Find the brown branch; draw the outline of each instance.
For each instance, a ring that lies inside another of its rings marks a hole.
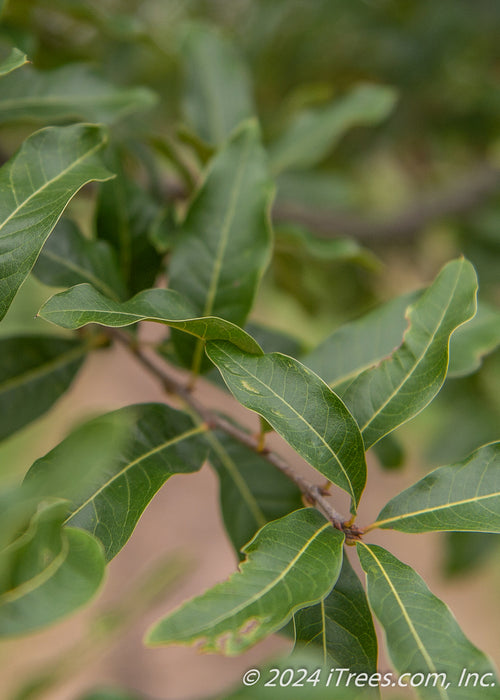
[[[218,429],[230,436],[271,463],[297,485],[307,502],[316,507],[332,524],[336,528],[344,532],[348,541],[358,539],[362,531],[355,526],[351,525],[351,521],[344,519],[332,506],[326,497],[326,493],[320,486],[309,481],[295,472],[292,468],[281,456],[267,448],[260,449],[258,439],[236,426],[205,406],[193,396],[189,388],[169,372],[164,362],[162,367],[153,362],[150,358],[139,346],[135,339],[114,329],[106,328],[105,334],[124,345],[149,372],[158,379],[167,393],[179,397],[187,407],[193,411],[211,430]]]
[[[290,202],[283,202],[276,205],[273,212],[273,219],[278,222],[291,221],[308,226],[321,237],[351,236],[363,242],[388,241],[407,241],[412,239],[429,224],[442,218],[467,213],[475,208],[500,189],[500,170],[488,164],[479,167],[451,189],[445,191],[433,196],[429,196],[411,205],[403,211],[385,220],[372,220],[352,214],[340,212],[325,212],[310,210]]]

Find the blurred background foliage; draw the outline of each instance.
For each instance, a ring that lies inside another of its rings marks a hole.
[[[394,107],[387,105],[386,116],[353,126],[309,163],[305,162],[277,175],[276,252],[257,299],[253,320],[289,333],[307,350],[344,322],[356,318],[383,301],[426,284],[445,261],[463,253],[476,265],[480,281],[480,301],[488,305],[499,325],[500,268],[500,4],[495,0],[353,0],[51,0],[13,0],[4,3],[0,32],[2,55],[13,45],[25,51],[37,70],[48,71],[79,62],[91,65],[100,78],[127,90],[144,85],[158,95],[157,105],[144,114],[124,116],[113,125],[110,163],[119,152],[131,218],[150,233],[144,272],[153,279],[158,270],[154,249],[167,254],[185,198],[215,146],[227,135],[207,128],[196,104],[200,84],[214,94],[224,96],[224,81],[235,72],[242,92],[218,106],[223,112],[240,109],[233,119],[257,113],[271,153],[291,125],[305,114],[319,114],[362,82],[393,88],[397,97]],[[491,353],[474,376],[450,378],[435,403],[378,450],[379,458],[393,469],[402,463],[402,446],[418,455],[428,468],[463,458],[476,447],[498,437],[500,409],[500,355]],[[447,573],[463,572],[493,549],[487,535],[449,536],[445,565]],[[0,94],[0,159],[6,160],[27,134],[51,120],[11,118]],[[90,188],[86,199],[74,201],[69,210],[88,236],[121,222],[104,223],[107,212]],[[18,297],[1,331],[7,333],[30,320],[46,288],[32,280]]]

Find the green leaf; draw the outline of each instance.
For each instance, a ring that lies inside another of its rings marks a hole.
[[[452,577],[463,576],[468,574],[475,575],[486,561],[496,559],[500,545],[500,539],[496,534],[471,532],[448,532],[445,541],[445,548],[444,561],[442,566],[445,576]]]
[[[446,674],[446,678],[433,675],[427,683],[415,688],[420,698],[443,700],[497,700],[500,696],[500,686],[493,667],[489,659],[466,638],[446,605],[431,593],[424,582],[412,568],[404,564],[380,546],[361,544],[357,546],[361,562],[367,576],[368,599],[385,632],[390,657],[398,673],[423,674]],[[479,684],[473,689],[459,684],[463,669],[470,673],[490,674],[483,680],[489,684],[494,682],[495,687],[484,687]],[[439,683],[445,679],[444,686]]]
[[[0,356],[3,360],[0,364],[0,411],[2,418],[0,425],[0,439],[3,439],[45,413],[68,389],[81,366],[90,349],[89,345],[76,340],[42,336],[0,337]]]
[[[56,503],[41,509],[51,511],[52,519],[37,513],[34,527],[18,544],[20,551],[10,588],[0,595],[0,637],[15,636],[28,633],[50,624],[71,613],[85,604],[96,594],[104,577],[105,563],[101,544],[88,533],[71,528],[61,529],[61,522],[66,511],[66,504]]]
[[[354,126],[371,125],[382,121],[392,110],[396,101],[396,93],[390,87],[360,83],[344,96],[323,107],[305,110],[296,114],[280,138],[270,146],[270,156],[272,171],[276,174],[285,170],[311,168],[325,158],[345,133]]]
[[[198,642],[202,650],[234,655],[240,653],[285,624],[299,607],[317,602],[329,592],[339,575],[342,559],[343,534],[336,530],[314,509],[302,509],[264,526],[244,550],[248,558],[231,578],[183,605],[155,625],[149,632],[146,639],[147,644],[156,646],[173,643],[190,644]]]
[[[385,529],[393,529],[405,532],[450,531],[492,532],[500,533],[500,441],[480,448],[462,462],[436,469],[421,480],[392,499],[382,510],[373,526]]]
[[[49,286],[68,287],[85,282],[91,283],[102,293],[116,300],[126,297],[124,284],[113,249],[107,242],[93,239],[89,239],[84,236],[74,222],[68,219],[61,219],[56,226],[52,234],[43,248],[33,269],[33,274],[41,281]]]
[[[27,56],[23,52],[16,48],[12,48],[12,49],[8,57],[1,62],[0,67],[0,76],[4,76],[20,67],[24,66],[25,64],[29,63]]]
[[[99,154],[106,141],[105,132],[98,126],[80,124],[67,127],[50,127],[37,132],[28,138],[14,157],[0,169],[0,189],[2,196],[0,203],[0,320],[4,316],[20,286],[31,270],[45,242],[69,201],[82,186],[91,181],[108,179],[112,176],[102,165]]]
[[[401,339],[408,323],[405,317],[406,308],[417,298],[415,294],[406,294],[388,302],[358,319],[343,325],[329,336],[311,352],[301,358],[304,363],[332,387],[341,383],[352,379],[366,369],[373,366],[392,353],[401,343]]]
[[[0,123],[17,123],[24,121],[39,123],[67,122],[69,120],[111,124],[130,114],[152,108],[156,102],[156,96],[147,88],[117,88],[96,74],[89,66],[81,64],[71,64],[49,71],[40,71],[30,66],[20,73],[2,78],[1,83],[0,110]]]
[[[131,420],[127,442],[116,443],[114,451],[110,451],[108,464],[92,481],[75,493],[71,483],[64,484],[53,494],[71,501],[66,523],[87,530],[101,540],[104,546],[107,560],[112,559],[128,540],[144,510],[160,487],[175,473],[191,473],[201,468],[207,453],[206,444],[201,436],[206,432],[206,426],[195,426],[188,415],[162,404],[144,404],[126,407],[92,420],[71,434],[53,450],[33,464],[26,478],[26,484],[35,478],[39,492],[46,478],[50,480],[54,471],[58,471],[72,453],[83,443],[92,441],[96,432],[100,433],[108,421]]]
[[[104,688],[95,690],[80,696],[78,700],[139,700],[139,696],[135,694],[132,695],[125,691],[109,688]]]
[[[371,614],[364,590],[348,559],[344,556],[341,573],[338,580],[330,594],[318,604],[298,611],[294,616],[296,645],[311,646],[322,651],[324,666],[330,665],[338,668],[347,667],[351,672],[373,674],[377,669],[377,640]]]
[[[477,278],[473,267],[467,260],[461,259],[446,264],[433,283],[407,311],[408,326],[401,346],[388,358],[375,367],[365,371],[354,380],[341,396],[358,423],[367,449],[385,435],[416,415],[432,400],[442,386],[447,372],[450,336],[455,329],[474,315],[476,307]]]
[[[483,357],[496,349],[500,344],[500,311],[484,303],[480,303],[476,314],[473,319],[459,328],[453,335],[450,345],[450,362],[447,376],[460,377],[474,373],[481,365]]]
[[[344,404],[317,375],[292,358],[278,353],[263,355],[249,355],[227,342],[215,341],[207,344],[206,351],[209,357],[219,369],[228,387],[238,401],[248,408],[263,416],[272,426],[297,452],[330,481],[347,491],[351,497],[354,513],[366,481],[366,468],[362,438],[357,425]]]
[[[219,338],[227,340],[250,353],[261,353],[260,347],[247,333],[232,323],[216,317],[196,317],[196,313],[187,301],[178,293],[169,289],[154,289],[141,292],[127,302],[119,303],[107,298],[88,284],[81,284],[53,296],[40,309],[39,316],[64,328],[75,329],[91,323],[114,327],[121,327],[142,321],[152,321],[165,324],[183,331],[204,340]]]
[[[212,160],[204,181],[190,206],[178,238],[178,243],[173,251],[169,271],[170,287],[185,295],[195,307],[198,316],[217,316],[243,326],[252,305],[259,281],[270,257],[271,233],[269,213],[273,191],[267,168],[267,157],[261,145],[259,130],[255,121],[245,123],[222,150]],[[202,344],[187,342],[176,334],[172,334],[178,354],[185,364],[197,370],[202,358]]]
[[[401,468],[404,463],[405,452],[402,445],[393,434],[388,434],[373,446],[373,450],[379,462],[381,467],[387,470],[396,470]]]
[[[237,553],[241,551],[244,546],[266,522],[274,520],[302,507],[301,492],[289,479],[275,468],[263,457],[226,435],[217,433],[207,433],[207,439],[211,447],[209,461],[216,470],[219,478],[221,506],[225,527]]]
[[[183,105],[187,121],[201,138],[210,144],[221,145],[240,122],[255,114],[249,75],[245,65],[233,44],[215,29],[201,23],[191,23],[186,28],[181,44],[181,52],[185,74],[185,87]]]

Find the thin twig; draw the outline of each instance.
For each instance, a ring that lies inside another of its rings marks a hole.
[[[158,379],[167,393],[178,397],[212,430],[217,429],[222,431],[264,458],[284,474],[297,485],[307,502],[317,508],[332,524],[336,528],[344,532],[348,540],[360,539],[361,530],[342,517],[332,506],[326,497],[326,493],[322,487],[309,481],[295,472],[291,466],[280,456],[268,448],[260,449],[258,438],[247,433],[212,410],[208,408],[193,396],[189,388],[169,372],[165,365],[161,367],[151,360],[134,339],[114,329],[105,329],[105,333],[125,346],[148,371]]]

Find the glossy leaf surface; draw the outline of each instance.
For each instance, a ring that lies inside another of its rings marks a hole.
[[[416,572],[379,546],[359,544],[358,550],[362,566],[367,575],[368,599],[385,632],[389,653],[397,673],[447,674],[444,676],[433,676],[430,682],[415,689],[419,697],[432,700],[483,700],[497,700],[500,696],[500,687],[490,660],[466,638],[446,605],[429,591],[428,587]],[[459,685],[463,669],[470,673],[486,674],[485,683],[495,683],[493,687],[481,687],[479,683],[473,688]]]
[[[0,169],[0,271],[0,320],[4,316],[18,289],[32,268],[42,247],[71,198],[85,184],[91,181],[108,179],[111,175],[102,165],[99,154],[106,141],[106,136],[101,127],[89,125],[76,125],[67,127],[50,127],[37,132],[27,139],[13,158]]]
[[[311,509],[303,509],[264,526],[244,550],[248,558],[231,578],[183,605],[158,623],[149,631],[146,642],[150,645],[199,643],[201,649],[231,655],[238,654],[286,623],[297,609],[320,599],[332,588],[340,572],[344,536],[333,528],[318,512]]]
[[[393,529],[408,532],[447,531],[500,532],[500,441],[480,448],[462,462],[436,469],[421,480],[395,497],[383,509],[375,522],[376,527]]]
[[[434,397],[444,382],[448,365],[448,353],[450,336],[455,329],[474,315],[476,308],[477,278],[473,267],[467,260],[460,259],[446,264],[433,283],[417,301],[409,307],[407,312],[408,326],[401,346],[388,358],[375,367],[365,371],[352,382],[342,396],[359,425],[367,449],[385,435],[420,412]]]
[[[52,296],[40,309],[39,315],[43,318],[65,328],[76,329],[90,323],[114,327],[121,327],[142,321],[152,321],[166,324],[204,340],[219,338],[227,340],[250,353],[261,353],[260,347],[247,333],[232,323],[216,317],[196,317],[196,313],[184,297],[171,289],[152,289],[141,292],[127,302],[122,303],[116,302],[102,295],[89,284],[80,284],[66,291]]]
[[[77,340],[43,336],[0,337],[0,419],[0,439],[7,437],[44,413],[64,394],[72,382],[90,349],[88,345]]]
[[[27,476],[27,484],[34,478],[40,483],[50,478],[53,471],[58,471],[74,448],[80,444],[87,434],[87,441],[92,441],[95,431],[100,432],[107,421],[127,418],[131,421],[127,441],[119,443],[109,456],[109,461],[86,486],[75,494],[70,484],[62,485],[55,495],[68,498],[71,503],[66,523],[87,530],[100,539],[104,546],[107,560],[113,558],[130,537],[142,513],[160,487],[175,473],[190,473],[198,470],[203,464],[207,451],[202,435],[207,429],[194,425],[189,415],[162,404],[142,404],[123,408],[89,422],[70,435],[49,453],[35,462]]]
[[[263,416],[282,437],[305,459],[328,479],[348,492],[352,499],[352,506],[355,511],[366,481],[366,468],[362,438],[353,418],[343,403],[317,375],[292,358],[276,353],[258,356],[242,352],[227,342],[214,341],[207,344],[206,350],[209,357],[219,369],[229,389],[240,403]]]

